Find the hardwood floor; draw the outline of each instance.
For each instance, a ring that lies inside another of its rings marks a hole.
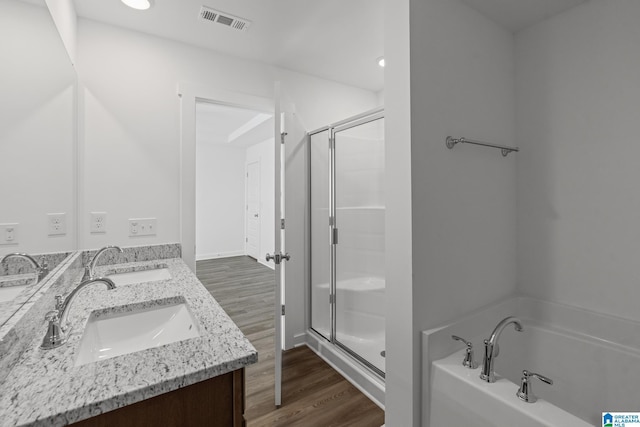
[[[283,357],[282,407],[276,408],[274,404],[274,328],[275,280],[273,271],[248,257],[235,257],[222,259],[198,261],[196,266],[198,278],[220,304],[258,350],[259,362],[246,368],[246,408],[245,415],[248,427],[277,426],[327,427],[332,426],[378,427],[384,423],[384,412],[307,347],[303,346],[285,352]]]

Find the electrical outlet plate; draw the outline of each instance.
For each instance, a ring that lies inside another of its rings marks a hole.
[[[106,228],[107,224],[106,222],[107,216],[106,212],[90,212],[90,233],[106,233]]]
[[[0,224],[0,245],[18,245],[18,229],[19,223],[6,223],[4,224]]]
[[[47,213],[48,229],[48,235],[52,236],[66,235],[66,213]]]
[[[129,219],[129,237],[146,236],[151,236],[156,235],[157,223],[157,218],[136,218],[132,219]]]

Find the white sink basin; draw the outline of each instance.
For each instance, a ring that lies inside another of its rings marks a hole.
[[[118,286],[122,286],[146,282],[166,280],[171,279],[171,275],[168,268],[164,267],[165,268],[158,268],[139,271],[116,273],[109,274],[107,277],[113,281]]]
[[[76,365],[77,366],[172,343],[183,340],[200,336],[197,324],[186,303],[176,303],[169,305],[163,305],[131,312],[97,316],[94,312],[89,319],[80,343]]]
[[[23,285],[19,286],[0,286],[0,302],[5,302],[14,300],[28,285]]]
[[[35,275],[16,275],[14,276],[6,276],[0,277],[0,303],[10,301],[12,301],[20,295],[24,289],[35,283],[36,280]]]

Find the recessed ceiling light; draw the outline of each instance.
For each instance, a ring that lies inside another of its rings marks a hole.
[[[376,61],[379,66],[384,68],[385,66],[385,58],[383,57],[378,57]]]
[[[134,9],[141,10],[146,10],[150,8],[152,4],[152,0],[121,0],[124,4]]]

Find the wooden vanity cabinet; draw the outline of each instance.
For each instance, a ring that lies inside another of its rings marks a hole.
[[[73,427],[160,427],[245,427],[244,415],[245,400],[244,383],[244,368],[225,374],[148,399],[72,424]]]

